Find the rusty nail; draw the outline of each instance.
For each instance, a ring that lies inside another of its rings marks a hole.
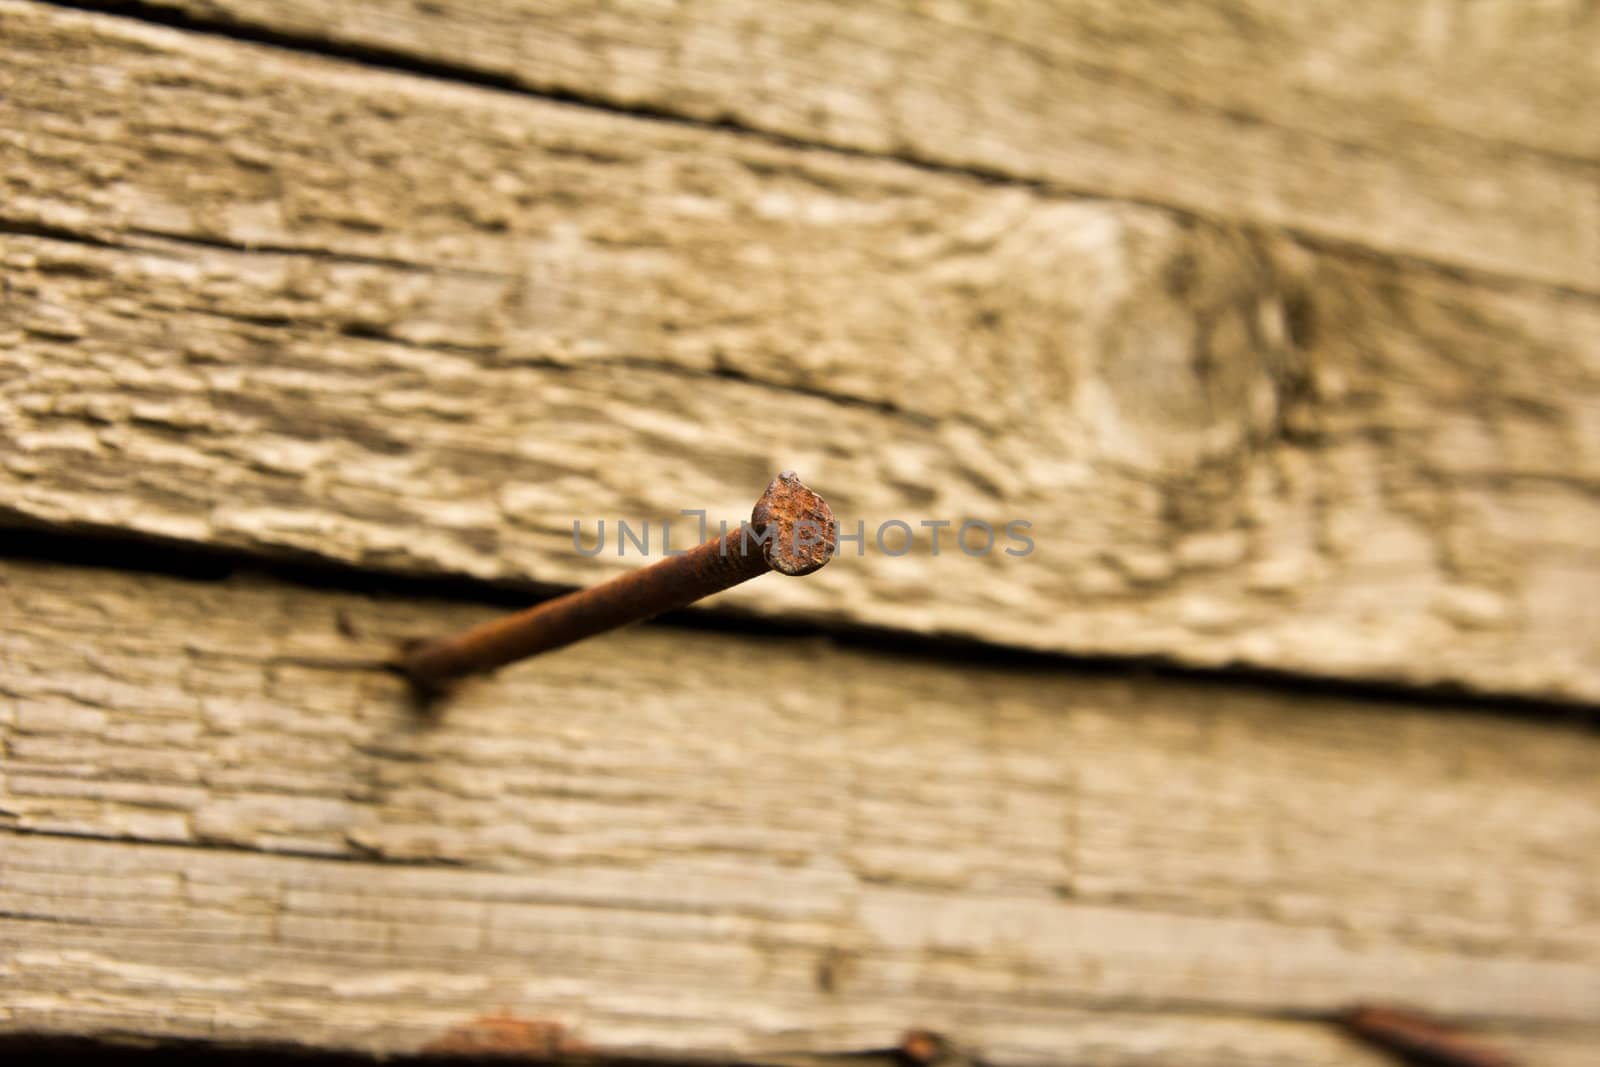
[[[1341,1013],[1340,1020],[1350,1032],[1373,1044],[1417,1062],[1443,1067],[1513,1067],[1513,1060],[1498,1052],[1417,1012],[1383,1005],[1359,1005]]]
[[[836,538],[833,513],[823,498],[803,484],[793,471],[785,471],[772,481],[752,511],[750,523],[691,549],[585,590],[570,593],[505,618],[490,621],[453,636],[408,644],[396,666],[422,690],[434,692],[453,679],[484,672],[670,611],[773,570],[786,575],[805,575],[821,568],[834,553]]]
[[[897,1052],[900,1059],[910,1067],[929,1067],[944,1058],[949,1050],[949,1046],[945,1038],[932,1031],[921,1029],[912,1029],[903,1034]]]
[[[551,1061],[590,1052],[584,1043],[571,1035],[560,1022],[522,1019],[506,1014],[479,1017],[450,1029],[441,1037],[423,1046],[420,1052],[458,1057]]]

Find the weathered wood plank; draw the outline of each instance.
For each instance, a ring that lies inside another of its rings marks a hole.
[[[934,1018],[1023,1041],[1034,1057],[1063,1062],[1122,1027],[1104,1062],[1135,1062],[1143,1026],[1105,1023],[1073,1038],[1082,1011],[1176,1011],[1156,1031],[1207,1063],[1253,1031],[1208,1016],[1274,1017],[1327,1011],[1361,998],[1405,1000],[1448,1015],[1532,1027],[1600,1028],[1599,735],[1572,726],[1215,686],[909,660],[809,642],[638,629],[572,648],[466,689],[438,720],[418,719],[397,679],[373,666],[399,638],[482,616],[476,608],[301,589],[260,580],[202,582],[13,561],[4,565],[0,718],[5,823],[0,898],[14,1027],[32,1027],[55,1011],[122,1022],[160,992],[185,1008],[164,1024],[186,1034],[217,1013],[218,1034],[400,1047],[499,1007],[580,1020],[594,1042],[733,1049],[793,1038],[859,1043]],[[1281,1039],[1313,1062],[1340,1062],[1345,1045],[1286,1026]],[[331,987],[352,995],[304,1034],[299,1013]]]
[[[363,70],[91,16],[6,3],[0,133],[9,144],[0,223],[56,236],[0,236],[6,268],[0,505],[13,520],[108,528],[411,571],[576,585],[637,561],[581,557],[570,546],[573,520],[658,520],[692,506],[735,521],[774,469],[796,466],[869,534],[884,520],[1031,520],[1037,551],[1024,559],[950,552],[890,557],[872,547],[803,582],[765,582],[725,598],[733,606],[1079,653],[1132,654],[1585,699],[1600,695],[1600,571],[1590,536],[1600,517],[1600,307],[1586,298],[1482,285],[1189,223],[1152,209],[1053,198],[966,180]]]
[[[427,1047],[489,1015],[565,1025],[577,1040],[621,1050],[724,1058],[890,1048],[909,1025],[932,1025],[1003,1067],[1180,1063],[1197,1067],[1390,1067],[1390,1058],[1358,1046],[1324,1023],[1153,1006],[1147,983],[1183,966],[1199,980],[1218,978],[1208,957],[1240,946],[1196,943],[1190,921],[1152,916],[1140,925],[1150,939],[1118,961],[1103,959],[1094,929],[1116,916],[1085,914],[1072,955],[1081,967],[1119,973],[1135,990],[1098,1006],[1044,992],[1045,981],[997,977],[973,983],[983,961],[960,949],[911,947],[887,929],[851,951],[847,968],[829,962],[834,925],[732,914],[700,899],[661,900],[662,907],[584,903],[536,878],[485,872],[372,865],[48,837],[16,837],[0,831],[0,1031],[100,1033],[404,1053]],[[1542,1067],[1583,1067],[1591,1061],[1600,1025],[1511,1023],[1478,1025],[1500,1047]],[[1442,956],[1412,961],[1412,985],[1481,980],[1498,968],[1486,961]],[[1546,983],[1545,992],[1593,993],[1593,983],[1526,966],[1504,968],[1497,984],[1516,989],[1518,978]],[[1242,928],[1232,932],[1256,943],[1256,966],[1285,943]],[[878,892],[869,888],[843,911],[871,914]],[[819,988],[819,969],[849,975],[827,990]],[[982,936],[982,919],[966,914],[963,933]],[[1313,958],[1330,959],[1327,946],[1306,945]],[[1400,961],[1369,949],[1370,963]]]
[[[1054,183],[1078,191],[1164,203],[1208,215],[1262,222],[1394,252],[1600,292],[1600,129],[1591,105],[1600,92],[1600,9],[1581,0],[1532,5],[1519,0],[1447,0],[1421,5],[1362,0],[1312,5],[1229,0],[1175,6],[1114,3],[998,4],[795,0],[763,4],[758,17],[741,1],[597,5],[568,0],[451,0],[419,6],[402,0],[160,0],[159,7],[368,48],[378,48],[492,74],[532,88],[766,130],[793,138]]]

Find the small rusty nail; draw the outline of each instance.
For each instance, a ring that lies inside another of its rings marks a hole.
[[[897,1051],[900,1059],[910,1067],[930,1067],[945,1056],[949,1049],[947,1041],[938,1033],[922,1029],[913,1029],[904,1033]]]
[[[521,1019],[507,1013],[479,1017],[450,1029],[441,1037],[423,1046],[420,1051],[425,1054],[478,1059],[518,1059],[530,1061],[554,1061],[591,1051],[583,1042],[572,1036],[562,1024],[554,1021]]]
[[[505,618],[490,621],[453,636],[411,643],[403,651],[397,666],[421,691],[438,691],[447,681],[496,668],[670,611],[773,570],[793,577],[818,571],[834,553],[836,538],[833,513],[822,497],[804,485],[793,471],[785,471],[772,481],[753,509],[750,523],[691,549],[585,590],[570,593]]]
[[[1513,1061],[1503,1054],[1418,1012],[1384,1005],[1358,1005],[1342,1013],[1339,1018],[1347,1030],[1370,1043],[1405,1057],[1414,1062],[1443,1067],[1514,1067]]]

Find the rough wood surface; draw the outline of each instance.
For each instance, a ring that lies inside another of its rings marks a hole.
[[[108,18],[2,3],[5,311],[0,370],[0,506],[13,521],[96,527],[395,569],[574,585],[638,561],[574,552],[571,522],[660,520],[697,505],[736,521],[775,468],[797,467],[868,533],[868,550],[802,582],[760,582],[722,604],[1080,654],[1129,654],[1582,699],[1600,696],[1600,572],[1591,537],[1600,520],[1600,304],[1528,286],[1492,286],[1180,219],[1158,210],[1046,194],[368,70]],[[891,559],[869,542],[888,519],[1032,521],[1036,552],[1023,559],[929,554],[926,529],[912,555]]]
[[[411,1050],[482,1014],[558,1020],[595,1045],[726,1052],[883,1047],[907,1026],[936,1025],[1002,1063],[1379,1064],[1309,1017],[1358,999],[1400,999],[1500,1033],[1510,1047],[1575,1065],[1600,1039],[1600,735],[1557,723],[1184,683],[916,660],[809,643],[641,628],[557,653],[466,689],[440,718],[419,719],[397,679],[375,667],[397,638],[482,616],[480,608],[296,588],[257,578],[207,582],[11,561],[0,567],[0,752],[0,1027],[101,1030]]]
[[[1233,0],[1173,5],[1096,2],[1001,4],[976,2],[793,0],[762,4],[758,16],[744,0],[597,5],[577,0],[341,0],[161,0],[152,6],[480,71],[533,89],[757,129],[803,140],[1045,182],[1076,191],[1162,203],[1213,217],[1248,219],[1377,249],[1600,292],[1600,130],[1591,103],[1600,93],[1600,7],[1589,0],[1435,0],[1421,5],[1365,0],[1312,4]]]
[[[471,1051],[462,1037],[496,1019],[520,1020],[537,1059],[554,1023],[586,1043],[655,1060],[686,1053],[711,1062],[809,1062],[793,1053],[849,1053],[893,1047],[910,1019],[960,1040],[995,1067],[1283,1067],[1394,1067],[1394,1058],[1361,1047],[1326,1023],[1179,1004],[1163,1011],[1147,986],[1164,986],[1167,966],[1186,967],[1198,980],[1220,978],[1212,962],[1250,943],[1263,985],[1276,974],[1266,954],[1291,949],[1341,968],[1350,959],[1313,940],[1295,946],[1242,927],[1197,932],[1190,923],[1090,909],[1054,925],[1075,964],[1132,989],[1099,1002],[1052,989],[1049,975],[1025,979],[982,972],[964,939],[1003,931],[1018,944],[1033,936],[997,910],[940,917],[941,931],[870,929],[868,946],[847,956],[857,970],[840,985],[820,985],[839,966],[827,948],[836,931],[831,916],[797,918],[771,906],[744,915],[696,896],[639,904],[587,898],[535,878],[470,871],[372,865],[59,838],[12,838],[0,830],[0,1031],[114,1035],[403,1053],[425,1049]],[[1463,1019],[1473,1032],[1536,1067],[1591,1067],[1600,1032],[1595,1022],[1519,1022],[1493,1010],[1489,1020]],[[1361,962],[1376,975],[1384,962],[1412,969],[1415,987],[1482,979],[1494,966],[1442,955],[1408,959],[1373,951]],[[1502,969],[1497,986],[1595,994],[1593,983],[1515,965]],[[871,922],[911,902],[869,890],[844,909]],[[884,1062],[849,1055],[836,1064]],[[1113,937],[1122,951],[1101,951]]]

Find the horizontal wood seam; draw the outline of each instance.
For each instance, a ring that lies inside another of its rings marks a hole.
[[[1600,729],[1600,703],[1436,686],[1407,686],[1390,682],[1315,675],[1242,666],[1202,667],[1156,657],[1069,654],[1026,649],[960,636],[940,637],[840,621],[763,618],[758,624],[763,634],[834,641],[863,652],[968,665],[1144,677],[1286,694],[1307,693],[1364,701],[1569,724],[1576,729]],[[568,591],[571,586],[377,570],[327,558],[299,559],[286,555],[259,555],[247,549],[167,540],[124,530],[45,525],[0,505],[0,560],[43,562],[223,582],[246,573],[309,590],[387,594],[464,605],[526,607],[531,601]],[[703,607],[669,614],[645,624],[681,630],[687,640],[750,632],[752,617],[736,609]],[[329,667],[355,668],[342,661]]]

